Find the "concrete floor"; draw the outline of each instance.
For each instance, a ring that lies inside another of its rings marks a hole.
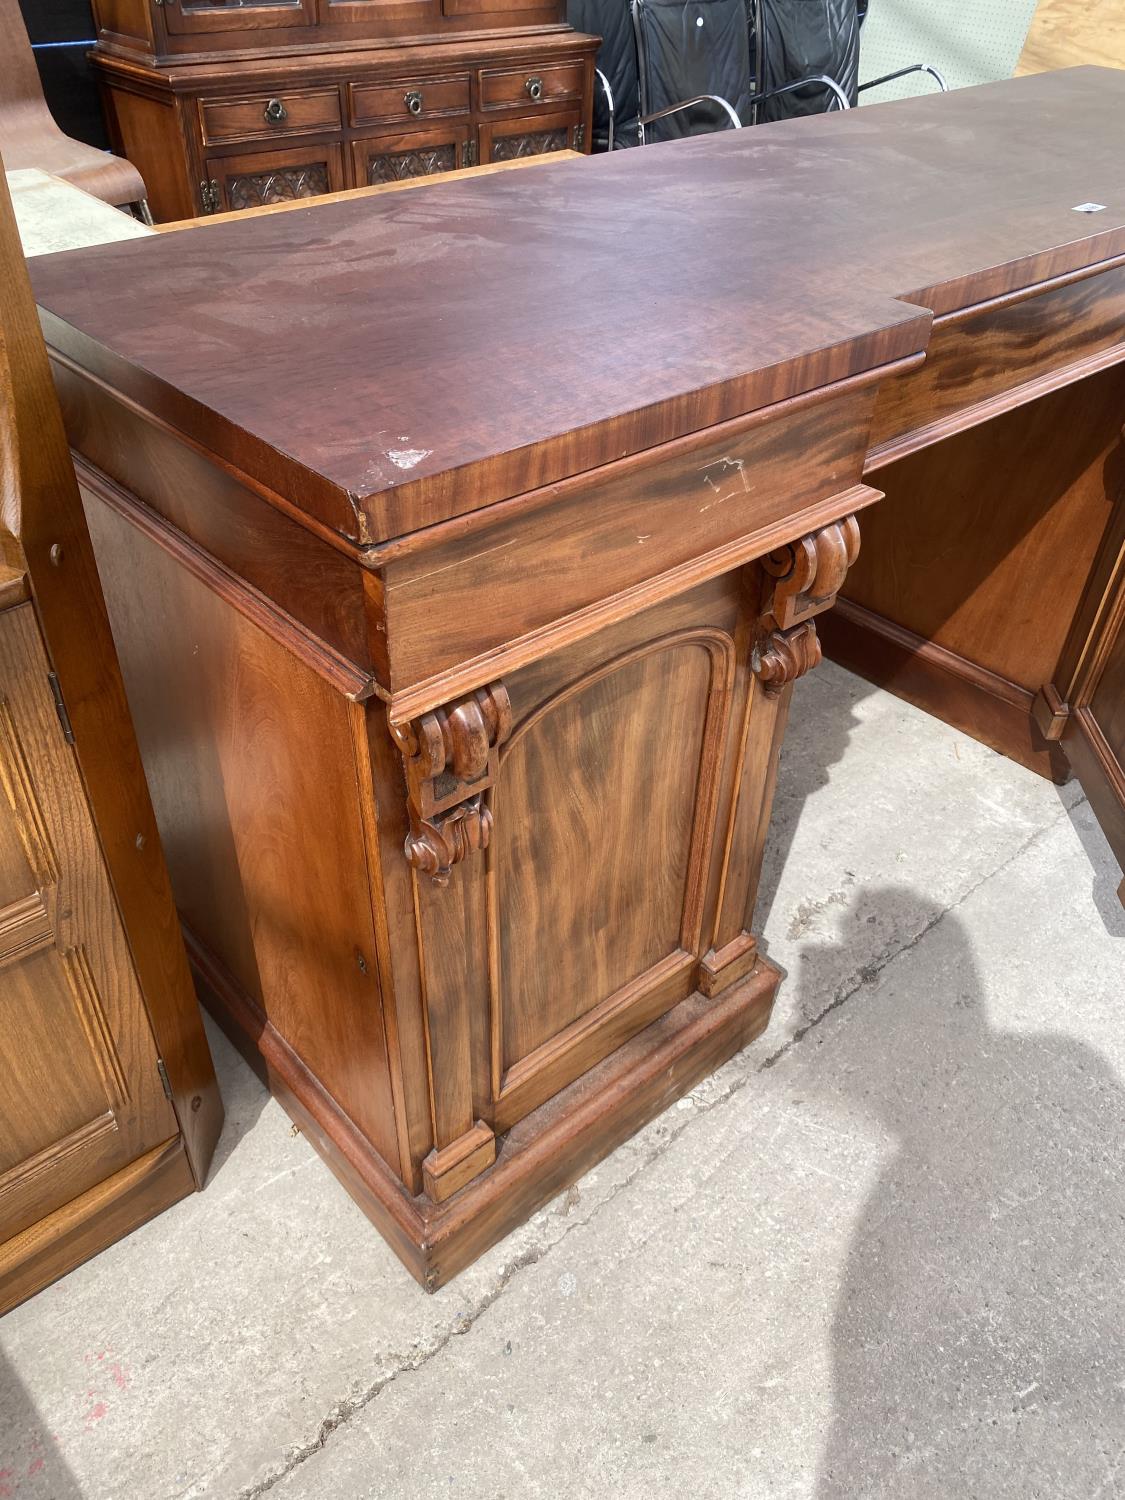
[[[738,1497],[742,1500],[1000,1500],[1107,1500],[1125,1487],[1125,915],[1113,895],[1120,875],[1077,787],[1059,790],[828,664],[798,686],[759,920],[787,976],[769,1032],[434,1298],[425,1297],[243,1065],[215,1040],[229,1120],[209,1187],[0,1321],[0,1500],[154,1500],[199,1496],[317,1500],[410,1497]]]

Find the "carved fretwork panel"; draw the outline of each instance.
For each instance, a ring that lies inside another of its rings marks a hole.
[[[568,132],[566,128],[524,133],[494,136],[491,147],[491,160],[495,162],[512,160],[565,150],[568,145]]]
[[[776,693],[820,663],[821,649],[813,617],[831,607],[860,548],[859,524],[854,514],[773,551],[760,562],[768,581],[761,614],[762,633],[754,654],[754,668],[767,693]]]
[[[367,181],[371,186],[451,171],[457,169],[457,146],[451,143],[440,146],[375,155],[368,158]]]
[[[404,758],[411,829],[405,843],[405,856],[414,869],[442,887],[448,883],[451,868],[475,851],[488,847],[493,820],[484,795],[494,782],[497,749],[511,731],[511,707],[503,683],[493,683],[404,725],[391,723],[391,732]]]
[[[227,193],[231,210],[240,210],[317,196],[331,191],[328,166],[322,162],[282,167],[265,172],[237,174],[227,179]]]

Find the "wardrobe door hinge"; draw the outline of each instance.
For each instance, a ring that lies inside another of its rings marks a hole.
[[[163,1059],[157,1058],[157,1067],[164,1093],[170,1103],[173,1101],[173,1094],[171,1085]]]
[[[56,711],[66,742],[72,745],[76,742],[69,715],[63,696],[59,680],[54,670],[47,673],[54,700]]]
[[[477,165],[477,144],[475,140],[469,139],[464,142],[462,149],[462,165],[465,167],[471,167]]]
[[[200,192],[202,205],[204,213],[209,214],[217,213],[219,206],[219,183],[214,180],[202,180],[200,184]]]

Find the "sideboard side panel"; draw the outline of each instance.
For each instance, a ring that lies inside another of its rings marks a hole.
[[[288,650],[285,642],[248,617],[92,491],[85,491],[88,519],[179,911],[188,931],[244,999],[259,1025],[274,1028],[389,1164],[399,1161],[349,702],[335,686]]]

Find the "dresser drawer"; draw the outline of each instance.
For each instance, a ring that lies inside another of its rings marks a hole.
[[[199,101],[204,142],[208,144],[275,137],[284,135],[341,128],[340,94],[336,87],[314,90],[287,90],[237,98],[205,99]]]
[[[521,70],[483,71],[480,75],[480,97],[482,108],[525,106],[529,103],[548,103],[581,98],[583,90],[584,67],[580,62],[540,67],[529,65]]]
[[[995,403],[1020,404],[1015,392],[1025,387],[1024,401],[1074,377],[1065,373],[1097,358],[1107,364],[1125,360],[1125,266],[1117,265],[1101,273],[1050,287],[1036,295],[936,319],[923,365],[882,382],[873,419],[867,468],[872,470],[923,445],[995,415]]]
[[[352,124],[359,125],[382,122],[408,122],[413,119],[423,120],[439,116],[468,113],[470,105],[470,78],[466,75],[461,77],[408,81],[389,84],[349,84],[349,115]]]

